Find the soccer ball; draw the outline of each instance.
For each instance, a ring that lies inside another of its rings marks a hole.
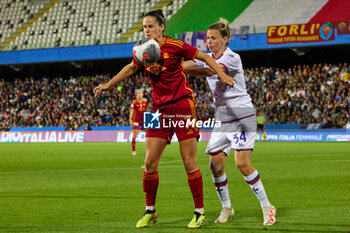
[[[133,57],[141,64],[145,65],[149,65],[155,62],[159,59],[161,51],[159,46],[157,42],[153,39],[146,38],[138,41],[133,48]]]

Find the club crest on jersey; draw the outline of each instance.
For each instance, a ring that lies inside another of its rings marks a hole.
[[[153,74],[157,75],[161,72],[167,69],[165,68],[167,67],[161,66],[161,65],[157,63],[153,63],[153,64],[147,67],[146,70]]]
[[[164,60],[165,59],[168,59],[169,57],[169,55],[166,51],[163,55]]]

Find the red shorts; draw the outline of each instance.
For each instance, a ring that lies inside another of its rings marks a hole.
[[[139,128],[143,129],[143,120],[138,120],[140,121],[134,121],[133,124],[133,129],[141,129]]]
[[[153,106],[152,111],[157,111],[158,109],[161,113],[161,129],[146,129],[146,137],[151,137],[162,138],[167,139],[170,144],[172,137],[175,132],[179,141],[181,141],[195,137],[199,140],[199,129],[193,124],[189,124],[197,121],[197,116],[195,108],[195,102],[190,98],[185,98],[173,103],[161,106]]]

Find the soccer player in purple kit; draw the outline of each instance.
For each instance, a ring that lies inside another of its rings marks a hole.
[[[215,223],[224,223],[235,214],[231,204],[228,188],[228,183],[225,171],[226,160],[231,150],[235,151],[234,156],[236,165],[260,202],[263,213],[264,225],[274,225],[276,222],[276,208],[269,201],[257,170],[251,164],[251,156],[254,146],[256,134],[256,114],[250,97],[246,90],[243,67],[240,56],[227,47],[231,32],[227,20],[221,19],[220,21],[210,26],[207,32],[207,41],[210,51],[209,55],[213,57],[223,70],[237,81],[233,88],[222,85],[215,72],[204,63],[198,60],[185,62],[184,69],[185,73],[197,76],[207,76],[208,83],[213,93],[215,104],[215,119],[222,122],[222,126],[214,129],[206,149],[206,153],[210,155],[210,167],[217,193],[223,208]]]

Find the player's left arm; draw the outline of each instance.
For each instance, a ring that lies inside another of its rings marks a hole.
[[[216,73],[214,70],[208,67],[199,67],[193,60],[189,60],[184,62],[184,71],[185,73],[193,76],[202,77],[207,77],[215,75]],[[224,71],[226,70],[224,66],[222,64],[218,64],[220,68]]]
[[[216,62],[214,59],[207,54],[200,51],[197,54],[196,59],[200,60],[204,62],[217,73],[221,81],[222,82],[227,85],[231,87],[233,87],[235,81],[237,84],[237,80],[235,78],[228,76]]]
[[[124,67],[121,71],[106,83],[101,84],[93,89],[93,92],[96,97],[100,96],[102,92],[106,91],[107,90],[119,82],[123,81],[124,79],[128,78],[136,72],[140,67],[133,62],[132,62],[124,66]]]

